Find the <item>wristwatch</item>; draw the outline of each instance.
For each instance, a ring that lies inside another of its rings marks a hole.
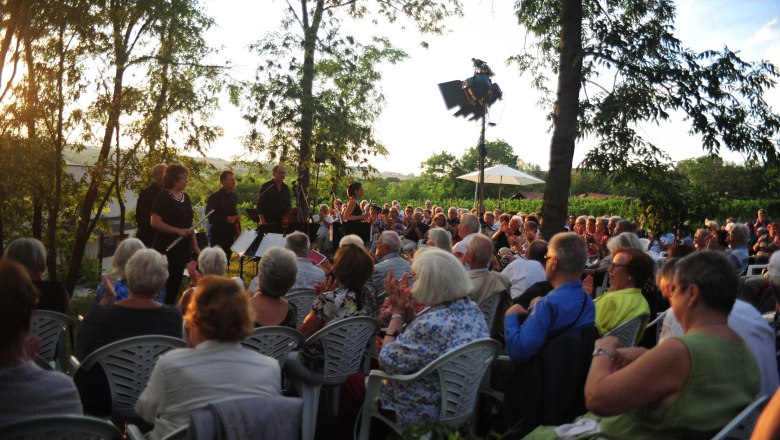
[[[611,361],[614,361],[614,356],[607,350],[603,348],[597,348],[592,352],[592,357],[594,357],[600,355],[604,355],[608,357]]]

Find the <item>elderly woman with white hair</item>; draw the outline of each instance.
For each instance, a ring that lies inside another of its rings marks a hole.
[[[468,298],[472,284],[462,264],[450,253],[439,249],[431,248],[419,251],[413,260],[412,271],[415,281],[412,289],[401,289],[394,278],[388,277],[385,288],[393,307],[393,316],[387,329],[379,359],[382,370],[392,374],[408,374],[418,371],[445,353],[475,340],[489,337],[488,328],[482,315],[476,304]],[[403,427],[437,420],[440,412],[440,388],[438,379],[435,374],[411,383],[389,383],[383,386],[380,394],[382,409],[394,411],[397,424]],[[411,298],[430,306],[430,311],[416,318],[408,324],[404,332],[400,333],[404,323],[404,313]],[[353,386],[361,381],[354,380],[349,382]]]
[[[428,230],[427,236],[428,240],[427,242],[427,246],[433,248],[438,248],[451,253],[452,251],[452,237],[450,233],[445,229],[439,227],[435,227]]]
[[[209,275],[215,275],[224,276],[228,268],[228,261],[225,253],[219,246],[207,247],[202,250],[198,257],[197,261],[188,262],[187,269],[190,280],[189,286],[183,293],[178,305],[183,314],[186,312],[190,299],[199,280],[203,277]],[[233,279],[243,288],[243,282],[240,278],[236,277]]]
[[[139,250],[147,248],[139,238],[127,238],[121,242],[116,249],[112,258],[112,263],[111,274],[107,274],[102,277],[102,281],[96,290],[96,304],[111,304],[128,298],[129,290],[126,281],[125,267],[130,258]],[[164,302],[165,293],[164,289],[154,297],[157,302]],[[113,291],[105,287],[113,285]],[[105,295],[107,289],[110,295]],[[112,274],[114,278],[112,281]]]
[[[78,331],[75,347],[75,356],[82,360],[91,353],[109,343],[136,336],[147,335],[164,335],[181,338],[183,325],[182,314],[175,306],[161,304],[153,298],[165,286],[168,275],[166,258],[153,249],[143,249],[136,252],[125,265],[125,272],[129,293],[127,298],[114,304],[96,305],[85,317]],[[82,371],[74,378],[82,398],[85,412],[93,415],[102,416],[110,414],[110,396],[106,388],[102,370],[93,368],[86,373]]]
[[[255,312],[255,327],[280,325],[295,328],[297,317],[297,308],[291,303],[287,301],[284,297],[295,282],[298,274],[297,257],[292,251],[279,247],[270,247],[258,264],[258,291],[252,295],[250,302]]]
[[[23,265],[27,270],[34,284],[40,292],[36,309],[51,310],[63,313],[70,314],[70,307],[69,296],[62,283],[54,280],[44,280],[44,275],[47,269],[46,261],[47,257],[45,246],[39,240],[32,238],[20,238],[11,242],[6,248],[3,254],[3,258],[15,261]]]

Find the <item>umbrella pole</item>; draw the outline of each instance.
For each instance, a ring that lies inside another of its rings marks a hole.
[[[501,187],[503,176],[500,176],[499,189],[498,206],[499,209],[501,209]]]

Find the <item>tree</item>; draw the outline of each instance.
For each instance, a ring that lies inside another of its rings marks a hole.
[[[669,120],[672,113],[681,112],[690,124],[690,133],[702,136],[704,150],[715,155],[723,147],[767,163],[777,163],[780,119],[763,99],[763,91],[774,86],[779,71],[769,62],[747,63],[731,50],[695,52],[685,48],[672,32],[675,10],[672,0],[593,2],[586,3],[581,0],[522,0],[517,3],[518,20],[538,39],[531,50],[512,58],[521,68],[534,74],[534,84],[544,84],[544,68],[559,72],[554,110],[550,117],[553,124],[549,176],[543,207],[544,222],[542,233],[547,239],[560,229],[565,217],[575,140],[587,136],[594,136],[599,144],[587,154],[582,166],[636,185],[644,185],[641,180],[630,180],[631,172],[644,167],[655,169],[667,165],[668,158],[659,147],[643,138],[637,131],[637,123],[643,121],[658,123]]]
[[[374,137],[372,125],[378,116],[384,98],[378,86],[382,73],[377,69],[382,62],[396,63],[406,55],[392,46],[386,38],[375,38],[372,44],[363,45],[350,36],[344,36],[340,28],[341,18],[361,19],[373,12],[393,22],[403,16],[411,18],[421,32],[440,33],[443,18],[461,14],[461,0],[357,0],[341,2],[334,0],[301,0],[297,6],[287,0],[288,15],[282,23],[282,32],[270,34],[253,48],[269,59],[258,70],[255,82],[233,88],[232,101],[238,105],[240,90],[248,92],[250,99],[244,106],[245,118],[253,126],[248,141],[250,148],[269,153],[269,159],[298,163],[297,180],[301,188],[308,192],[314,155],[326,158],[338,173],[343,174],[350,162],[357,164],[357,169],[365,175],[373,169],[367,157],[387,152]],[[262,135],[261,130],[269,130],[267,135]]]

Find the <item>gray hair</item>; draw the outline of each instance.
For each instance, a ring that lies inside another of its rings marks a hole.
[[[739,247],[744,246],[748,242],[749,236],[749,231],[747,227],[743,224],[736,224],[731,228],[730,233],[731,234],[730,243],[732,247]]]
[[[451,234],[444,228],[435,227],[428,230],[428,235],[429,239],[434,241],[436,245],[435,247],[446,251],[451,253],[452,247],[452,243]]]
[[[461,225],[465,225],[469,234],[479,232],[481,226],[479,220],[477,216],[472,214],[463,214],[461,217]]]
[[[587,260],[587,248],[584,241],[575,233],[559,233],[554,236],[549,243],[548,248],[548,255],[551,251],[558,260],[558,269],[563,273],[569,275],[580,274],[586,266]]]
[[[198,259],[198,270],[204,275],[215,275],[224,276],[228,266],[226,254],[218,245],[213,247],[206,247],[201,252]]]
[[[304,233],[299,231],[295,231],[287,236],[285,242],[285,248],[291,251],[298,257],[307,257],[309,251],[310,243],[309,237]]]
[[[147,248],[142,241],[136,238],[127,238],[118,245],[112,259],[112,272],[115,277],[123,279],[125,278],[125,266],[130,258],[139,250]]]
[[[265,252],[258,265],[258,282],[261,293],[265,295],[278,298],[284,296],[294,284],[296,280],[298,272],[297,260],[296,255],[293,251],[279,247],[271,247]]]
[[[641,250],[645,250],[636,234],[631,232],[623,232],[610,238],[607,243],[607,248],[610,254],[614,254],[618,249],[622,249],[633,248]]]
[[[394,231],[387,230],[381,233],[379,237],[378,242],[388,247],[389,252],[399,252],[401,245],[401,241],[399,235]]]
[[[418,250],[412,263],[412,270],[415,275],[415,281],[412,288],[412,294],[417,301],[428,305],[434,305],[466,297],[474,287],[462,264],[452,254],[437,248],[427,248]]]
[[[24,266],[33,278],[35,278],[46,271],[46,250],[42,242],[33,238],[20,238],[11,242],[6,248],[3,254],[4,258],[16,261]]]
[[[340,240],[339,244],[339,248],[348,244],[354,244],[359,246],[364,247],[364,243],[361,237],[355,234],[348,234],[350,235],[346,235]]]
[[[148,297],[152,297],[161,291],[167,281],[168,275],[168,263],[166,258],[154,249],[140,249],[130,258],[125,266],[125,271],[127,284],[130,291],[135,294]],[[166,295],[171,295],[176,296],[179,292],[167,292]]]
[[[493,241],[485,235],[481,234],[475,234],[470,240],[467,245],[467,249],[466,253],[467,259],[470,255],[477,267],[470,267],[473,269],[479,269],[487,267],[491,260],[493,255]]]
[[[700,292],[700,296],[707,307],[721,312],[725,314],[729,314],[736,299],[736,293],[738,289],[738,277],[731,263],[724,253],[714,251],[697,251],[679,260],[675,273],[675,283],[680,290],[685,290],[691,285],[696,285]]]

